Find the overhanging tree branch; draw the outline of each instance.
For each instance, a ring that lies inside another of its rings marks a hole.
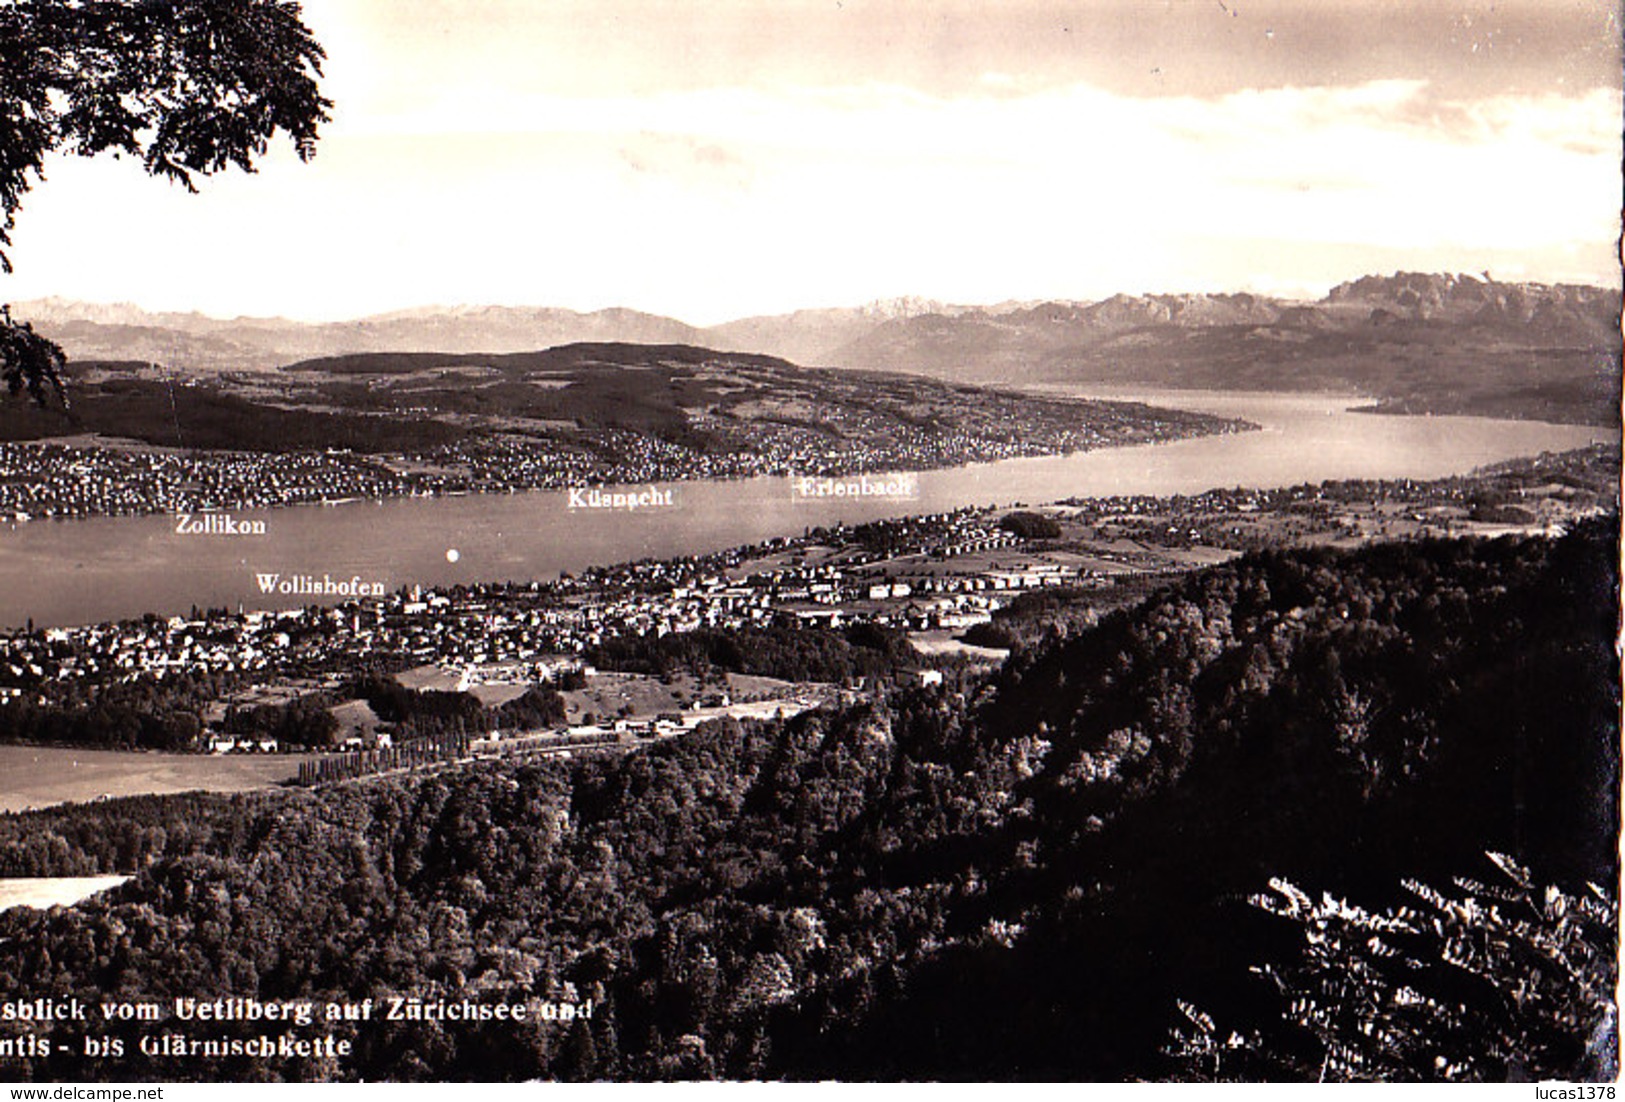
[[[146,171],[196,191],[194,177],[236,167],[250,173],[277,134],[287,134],[302,161],[311,159],[330,104],[317,87],[325,53],[302,21],[300,4],[275,0],[0,0],[0,273],[13,271],[8,253],[17,210],[33,183],[44,179],[45,157],[52,152],[139,157]],[[42,405],[48,385],[67,403],[59,372],[66,359],[59,346],[11,320],[7,311],[0,337],[0,373],[14,394],[24,387]]]

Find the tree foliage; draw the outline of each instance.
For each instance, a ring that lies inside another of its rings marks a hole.
[[[999,521],[999,528],[1012,533],[1024,539],[1050,539],[1058,537],[1061,533],[1060,525],[1052,518],[1043,514],[1026,511],[1016,511],[1008,514]]]
[[[9,244],[14,215],[34,179],[43,179],[45,155],[57,150],[88,156],[104,152],[139,157],[145,170],[194,190],[193,177],[235,166],[249,172],[279,131],[289,135],[303,160],[314,155],[318,129],[331,105],[317,90],[324,52],[302,21],[299,4],[272,0],[19,0],[0,9],[0,245]],[[2,251],[0,266],[11,269]]]
[[[1572,895],[1554,886],[1538,888],[1529,870],[1503,854],[1488,855],[1502,875],[1492,884],[1457,877],[1458,898],[1416,880],[1404,883],[1414,903],[1377,912],[1325,894],[1318,903],[1284,879],[1271,881],[1272,894],[1255,896],[1252,904],[1300,927],[1304,936],[1298,960],[1254,967],[1279,996],[1279,1020],[1223,1035],[1211,1016],[1187,1002],[1179,1005],[1187,1024],[1175,1029],[1169,1050],[1191,1078],[1398,1081],[1612,1080],[1617,1072],[1617,903],[1596,884]]]
[[[708,628],[659,636],[622,635],[608,639],[588,651],[588,661],[601,668],[666,676],[684,670],[700,673],[721,670],[790,680],[842,683],[865,677],[888,678],[917,664],[917,657],[901,631],[876,624],[857,623],[842,629],[782,625],[726,631]]]
[[[135,873],[122,889],[72,908],[0,913],[0,998],[169,999],[179,996],[354,1000],[394,993],[497,1001],[591,999],[591,1019],[511,1027],[447,1022],[337,1024],[357,1050],[337,1066],[141,1056],[131,1040],[141,1023],[109,1023],[127,1049],[93,1071],[109,1079],[643,1079],[686,1078],[1122,1080],[1164,1077],[1318,1078],[1333,1043],[1355,1074],[1391,1079],[1606,1074],[1607,1024],[1613,897],[1543,892],[1509,860],[1512,887],[1459,883],[1453,898],[1426,890],[1494,848],[1559,883],[1617,884],[1616,528],[1589,522],[1561,540],[1463,541],[1248,557],[1193,577],[1082,633],[1019,651],[991,681],[888,688],[884,698],[762,722],[720,721],[626,754],[476,764],[284,792],[114,800],[0,818],[0,876]],[[380,678],[355,689],[403,723],[464,722],[459,694],[410,694]],[[0,1056],[0,1076],[82,1080],[84,1060],[68,1048],[44,1058]],[[1210,1036],[1196,1064],[1168,1059],[1169,1025],[1181,996]],[[1245,901],[1271,875],[1280,877],[1279,917]],[[1241,967],[1269,961],[1280,986]],[[556,699],[541,692],[524,707],[557,711]],[[1333,892],[1318,905],[1288,882]],[[44,1026],[0,1023],[0,1039]],[[1384,897],[1408,877],[1415,898]],[[774,662],[820,658],[787,648]]]
[[[14,321],[7,306],[0,306],[0,379],[4,380],[10,394],[14,396],[26,387],[33,402],[43,406],[46,400],[46,386],[50,387],[65,409],[69,402],[61,377],[66,358],[61,348],[35,331],[30,323]]]
[[[13,270],[7,251],[22,198],[44,175],[46,157],[55,152],[92,156],[106,152],[138,158],[146,171],[195,191],[194,178],[234,166],[250,173],[277,134],[287,134],[303,161],[311,158],[330,103],[317,88],[325,53],[301,19],[300,5],[279,0],[18,0],[0,6],[0,273]],[[43,403],[46,384],[60,392],[61,349],[7,317],[0,321],[0,370],[14,394],[25,385],[36,402]]]

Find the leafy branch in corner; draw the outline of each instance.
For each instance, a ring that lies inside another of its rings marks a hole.
[[[1538,889],[1529,871],[1505,855],[1489,853],[1503,880],[1495,885],[1457,877],[1458,898],[1411,879],[1403,885],[1420,903],[1376,913],[1325,894],[1318,903],[1290,882],[1271,880],[1272,894],[1253,897],[1252,904],[1303,928],[1302,958],[1290,964],[1254,967],[1280,997],[1280,1020],[1243,1031],[1222,1031],[1211,1016],[1187,1002],[1178,1004],[1183,1018],[1165,1049],[1189,1079],[1204,1080],[1522,1081],[1533,1080],[1611,1080],[1617,1072],[1617,902],[1594,883],[1575,895],[1553,886]]]
[[[325,53],[303,21],[300,5],[282,0],[11,0],[0,5],[0,274],[13,271],[8,254],[17,211],[34,182],[44,178],[45,157],[55,151],[90,157],[106,152],[138,159],[147,173],[195,191],[194,176],[208,176],[233,166],[249,173],[277,134],[288,135],[300,160],[310,161],[330,104],[317,85]],[[8,308],[0,317],[0,370],[13,396],[26,387],[36,404],[44,406],[47,385],[68,405],[60,372],[66,361],[62,348],[11,318]]]
[[[277,133],[287,133],[302,161],[311,159],[331,102],[320,95],[317,83],[325,53],[302,21],[299,4],[275,0],[17,0],[0,6],[0,272],[12,270],[6,252],[16,211],[34,179],[43,178],[46,154],[56,151],[91,157],[104,152],[137,158],[147,172],[195,191],[194,178],[234,166],[249,172]]]
[[[36,332],[30,323],[13,320],[8,306],[0,306],[0,375],[13,397],[25,388],[37,406],[46,406],[46,386],[51,388],[64,409],[69,408],[70,403],[61,375],[67,358],[60,346]]]

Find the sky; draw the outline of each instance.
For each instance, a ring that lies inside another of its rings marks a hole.
[[[1620,284],[1621,128],[1620,16],[1613,0],[699,0],[309,0],[304,18],[327,51],[322,90],[336,105],[311,164],[281,141],[251,175],[234,172],[199,181],[199,195],[146,176],[127,160],[54,156],[17,216],[10,276],[0,276],[0,301],[53,296],[213,314],[336,320],[430,304],[632,307],[698,324],[904,295],[968,304],[1041,299],[1092,300],[1123,292],[1244,290],[1309,298],[1360,274],[1401,270],[1489,272],[1498,279]]]

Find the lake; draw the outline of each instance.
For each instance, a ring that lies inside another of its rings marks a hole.
[[[1487,463],[1618,438],[1603,428],[1464,417],[1403,417],[1352,413],[1355,397],[1304,394],[1118,391],[1090,388],[1088,395],[1131,399],[1242,418],[1262,425],[1261,431],[919,472],[916,493],[905,499],[810,498],[793,494],[793,480],[780,477],[636,487],[650,504],[632,511],[574,507],[567,491],[388,500],[231,513],[233,520],[265,529],[261,535],[178,534],[176,518],[157,516],[0,524],[0,625],[70,625],[149,613],[184,614],[192,607],[288,608],[344,597],[319,592],[326,584],[383,588],[503,580],[545,580],[595,564],[710,552],[830,524],[983,505],[1033,504],[1084,495],[1193,493],[1222,486],[1270,487],[1341,478],[1433,478],[1465,472]]]

